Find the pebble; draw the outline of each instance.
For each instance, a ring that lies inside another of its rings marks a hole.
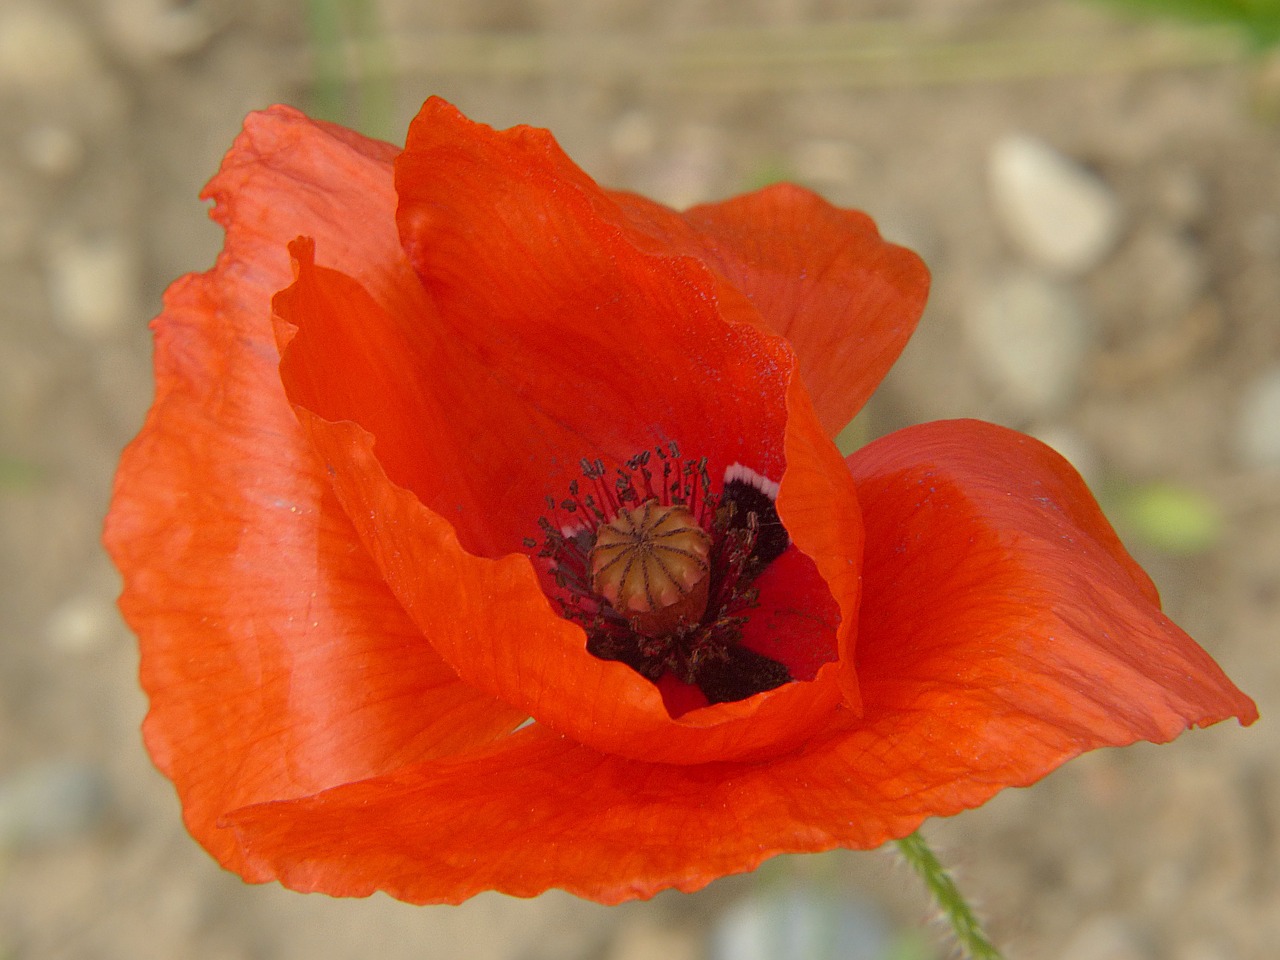
[[[187,56],[198,51],[208,43],[215,31],[206,3],[198,2],[177,2],[173,0],[111,0],[105,7],[105,21],[108,34],[122,53],[130,60],[141,65]]]
[[[891,953],[892,932],[882,913],[869,902],[848,898],[838,901],[812,890],[798,889],[790,892],[749,896],[728,909],[712,930],[710,960],[775,960],[780,957],[802,957],[808,960],[879,960]]]
[[[52,179],[66,179],[80,168],[85,156],[85,147],[80,137],[67,126],[45,122],[26,131],[21,138],[20,147],[22,157],[33,170]]]
[[[1044,417],[1061,409],[1074,394],[1081,379],[1083,364],[1091,341],[1092,325],[1077,295],[1069,287],[1031,272],[1021,271],[1007,275],[989,286],[964,312],[965,331],[979,366],[997,392],[997,400],[1025,419]]]
[[[116,620],[111,603],[87,593],[67,600],[53,611],[46,625],[46,641],[56,650],[68,653],[85,653],[102,647],[108,638]]]
[[[0,87],[9,86],[32,92],[80,80],[98,71],[99,61],[90,38],[79,22],[54,9],[28,2],[9,5],[0,10]]]
[[[97,827],[105,818],[109,805],[109,792],[105,776],[96,766],[78,761],[50,761],[27,767],[0,778],[0,850],[15,850],[48,845],[73,839]]]
[[[1236,419],[1234,442],[1236,455],[1241,464],[1248,467],[1280,467],[1280,364],[1266,370],[1246,385],[1243,391]]]
[[[55,321],[66,332],[77,337],[94,340],[103,339],[121,330],[132,320],[137,308],[137,266],[134,251],[121,236],[63,236],[52,241],[48,248],[47,277]]]
[[[1104,915],[1088,920],[1080,926],[1059,956],[1059,960],[1153,960],[1152,950],[1135,928],[1122,917]]]
[[[702,954],[699,941],[691,930],[667,926],[661,926],[653,920],[643,916],[633,916],[621,922],[606,955],[607,960],[701,960]]]
[[[1002,138],[992,148],[989,161],[988,180],[994,209],[1008,237],[1020,253],[1038,265],[1064,275],[1078,275],[1098,264],[1112,250],[1118,238],[1121,222],[1119,205],[1113,192],[1099,177],[1038,139],[1015,133]]]

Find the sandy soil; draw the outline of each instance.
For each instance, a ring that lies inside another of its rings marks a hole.
[[[875,214],[889,235],[920,249],[936,275],[933,299],[917,339],[874,402],[865,429],[877,433],[916,421],[967,415],[996,420],[1051,438],[1098,486],[1176,617],[1258,701],[1265,721],[1247,732],[1230,723],[1172,744],[1088,755],[1031,789],[1008,791],[983,809],[931,827],[1013,957],[1077,960],[1266,960],[1280,941],[1280,781],[1275,730],[1265,717],[1280,705],[1280,457],[1265,402],[1267,377],[1280,377],[1280,129],[1263,69],[1203,34],[1163,44],[1091,7],[987,0],[894,2],[485,0],[470,5],[388,0],[380,5],[393,59],[390,136],[432,92],[491,124],[544,124],[597,179],[681,204],[723,196],[784,175]],[[96,542],[115,460],[150,403],[148,320],[171,279],[211,264],[221,239],[195,199],[248,110],[276,101],[314,104],[313,61],[299,4],[282,0],[0,0],[0,844],[0,958],[471,958],[708,957],[705,935],[741,897],[797,890],[812,898],[833,890],[908,930],[925,911],[909,879],[882,854],[838,855],[771,865],[763,874],[612,911],[556,894],[528,902],[487,895],[458,908],[415,909],[381,898],[345,903],[244,884],[223,872],[183,833],[170,787],[149,765],[136,732],[146,705],[135,684],[136,649],[112,607],[119,583]],[[1010,134],[1033,135],[1101,178],[1118,215],[1118,233],[1095,264],[1066,272],[1047,270],[1001,226],[990,185],[992,148]],[[979,334],[984,302],[1011,277],[1028,277],[1065,295],[1072,334],[1056,394],[1023,396],[1038,355],[994,356]],[[1180,550],[1139,511],[1156,482],[1173,484],[1196,521],[1219,518]]]

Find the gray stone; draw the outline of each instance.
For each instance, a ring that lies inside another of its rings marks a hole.
[[[797,889],[747,897],[726,911],[713,930],[710,955],[711,960],[775,960],[779,957],[802,957],[815,960],[874,960],[888,955],[891,947],[891,930],[880,909],[868,901],[845,898],[838,902],[816,890]]]
[[[1114,246],[1119,234],[1121,219],[1118,203],[1111,189],[1091,172],[1039,140],[1025,135],[1008,135],[993,146],[989,164],[989,185],[994,209],[1009,238],[1020,253],[1042,267],[1067,275],[1079,274],[1098,264]]]
[[[96,766],[74,761],[53,761],[27,767],[0,779],[0,849],[12,850],[47,845],[73,839],[96,827],[105,817],[108,806],[108,789],[104,775]]]
[[[1042,418],[1062,408],[1077,390],[1092,334],[1092,325],[1076,294],[1066,286],[1030,272],[1017,272],[994,282],[965,311],[965,331],[980,369],[996,392],[998,402],[1022,419]]]
[[[1262,373],[1245,386],[1238,410],[1234,438],[1236,455],[1242,464],[1252,467],[1280,466],[1280,366],[1273,366]]]
[[[85,146],[81,137],[67,126],[53,123],[45,123],[31,128],[22,135],[20,146],[23,158],[32,169],[53,179],[66,179],[80,169],[85,156]]]

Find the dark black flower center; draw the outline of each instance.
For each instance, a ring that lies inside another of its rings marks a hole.
[[[738,464],[727,469],[719,494],[712,493],[706,459],[682,459],[675,444],[639,454],[610,474],[601,461],[581,461],[583,480],[570,483],[568,498],[547,500],[549,513],[538,521],[543,537],[538,556],[549,560],[549,591],[564,616],[584,627],[588,651],[598,658],[623,662],[655,683],[668,674],[699,689],[711,704],[740,700],[793,680],[787,666],[743,645],[743,629],[759,596],[751,584],[791,543],[774,507],[779,485]],[[540,546],[532,539],[524,541],[530,549]]]

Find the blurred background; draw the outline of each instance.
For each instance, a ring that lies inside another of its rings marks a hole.
[[[220,870],[182,831],[175,796],[142,751],[136,651],[113,606],[119,583],[97,542],[117,453],[138,429],[151,397],[149,319],[174,277],[211,266],[222,238],[197,198],[248,111],[281,100],[396,142],[424,97],[439,93],[477,121],[545,125],[595,179],[682,206],[790,178],[874,215],[887,235],[920,251],[935,275],[933,298],[915,340],[866,413],[841,437],[847,447],[914,421],[972,415],[1027,430],[1059,448],[1088,478],[1130,547],[1156,578],[1170,611],[1259,703],[1265,720],[1247,732],[1230,723],[1173,743],[1086,755],[1031,789],[1006,791],[983,809],[925,827],[1013,960],[1265,960],[1280,941],[1280,773],[1273,713],[1280,705],[1280,69],[1276,0],[1095,3],[1042,0],[470,0],[0,0],[0,958],[319,960],[337,957],[589,960],[928,960],[946,955],[914,879],[886,851],[780,859],[699,892],[607,909],[555,893],[528,902],[488,894],[459,907],[412,908],[381,897],[349,902],[247,885]]]

